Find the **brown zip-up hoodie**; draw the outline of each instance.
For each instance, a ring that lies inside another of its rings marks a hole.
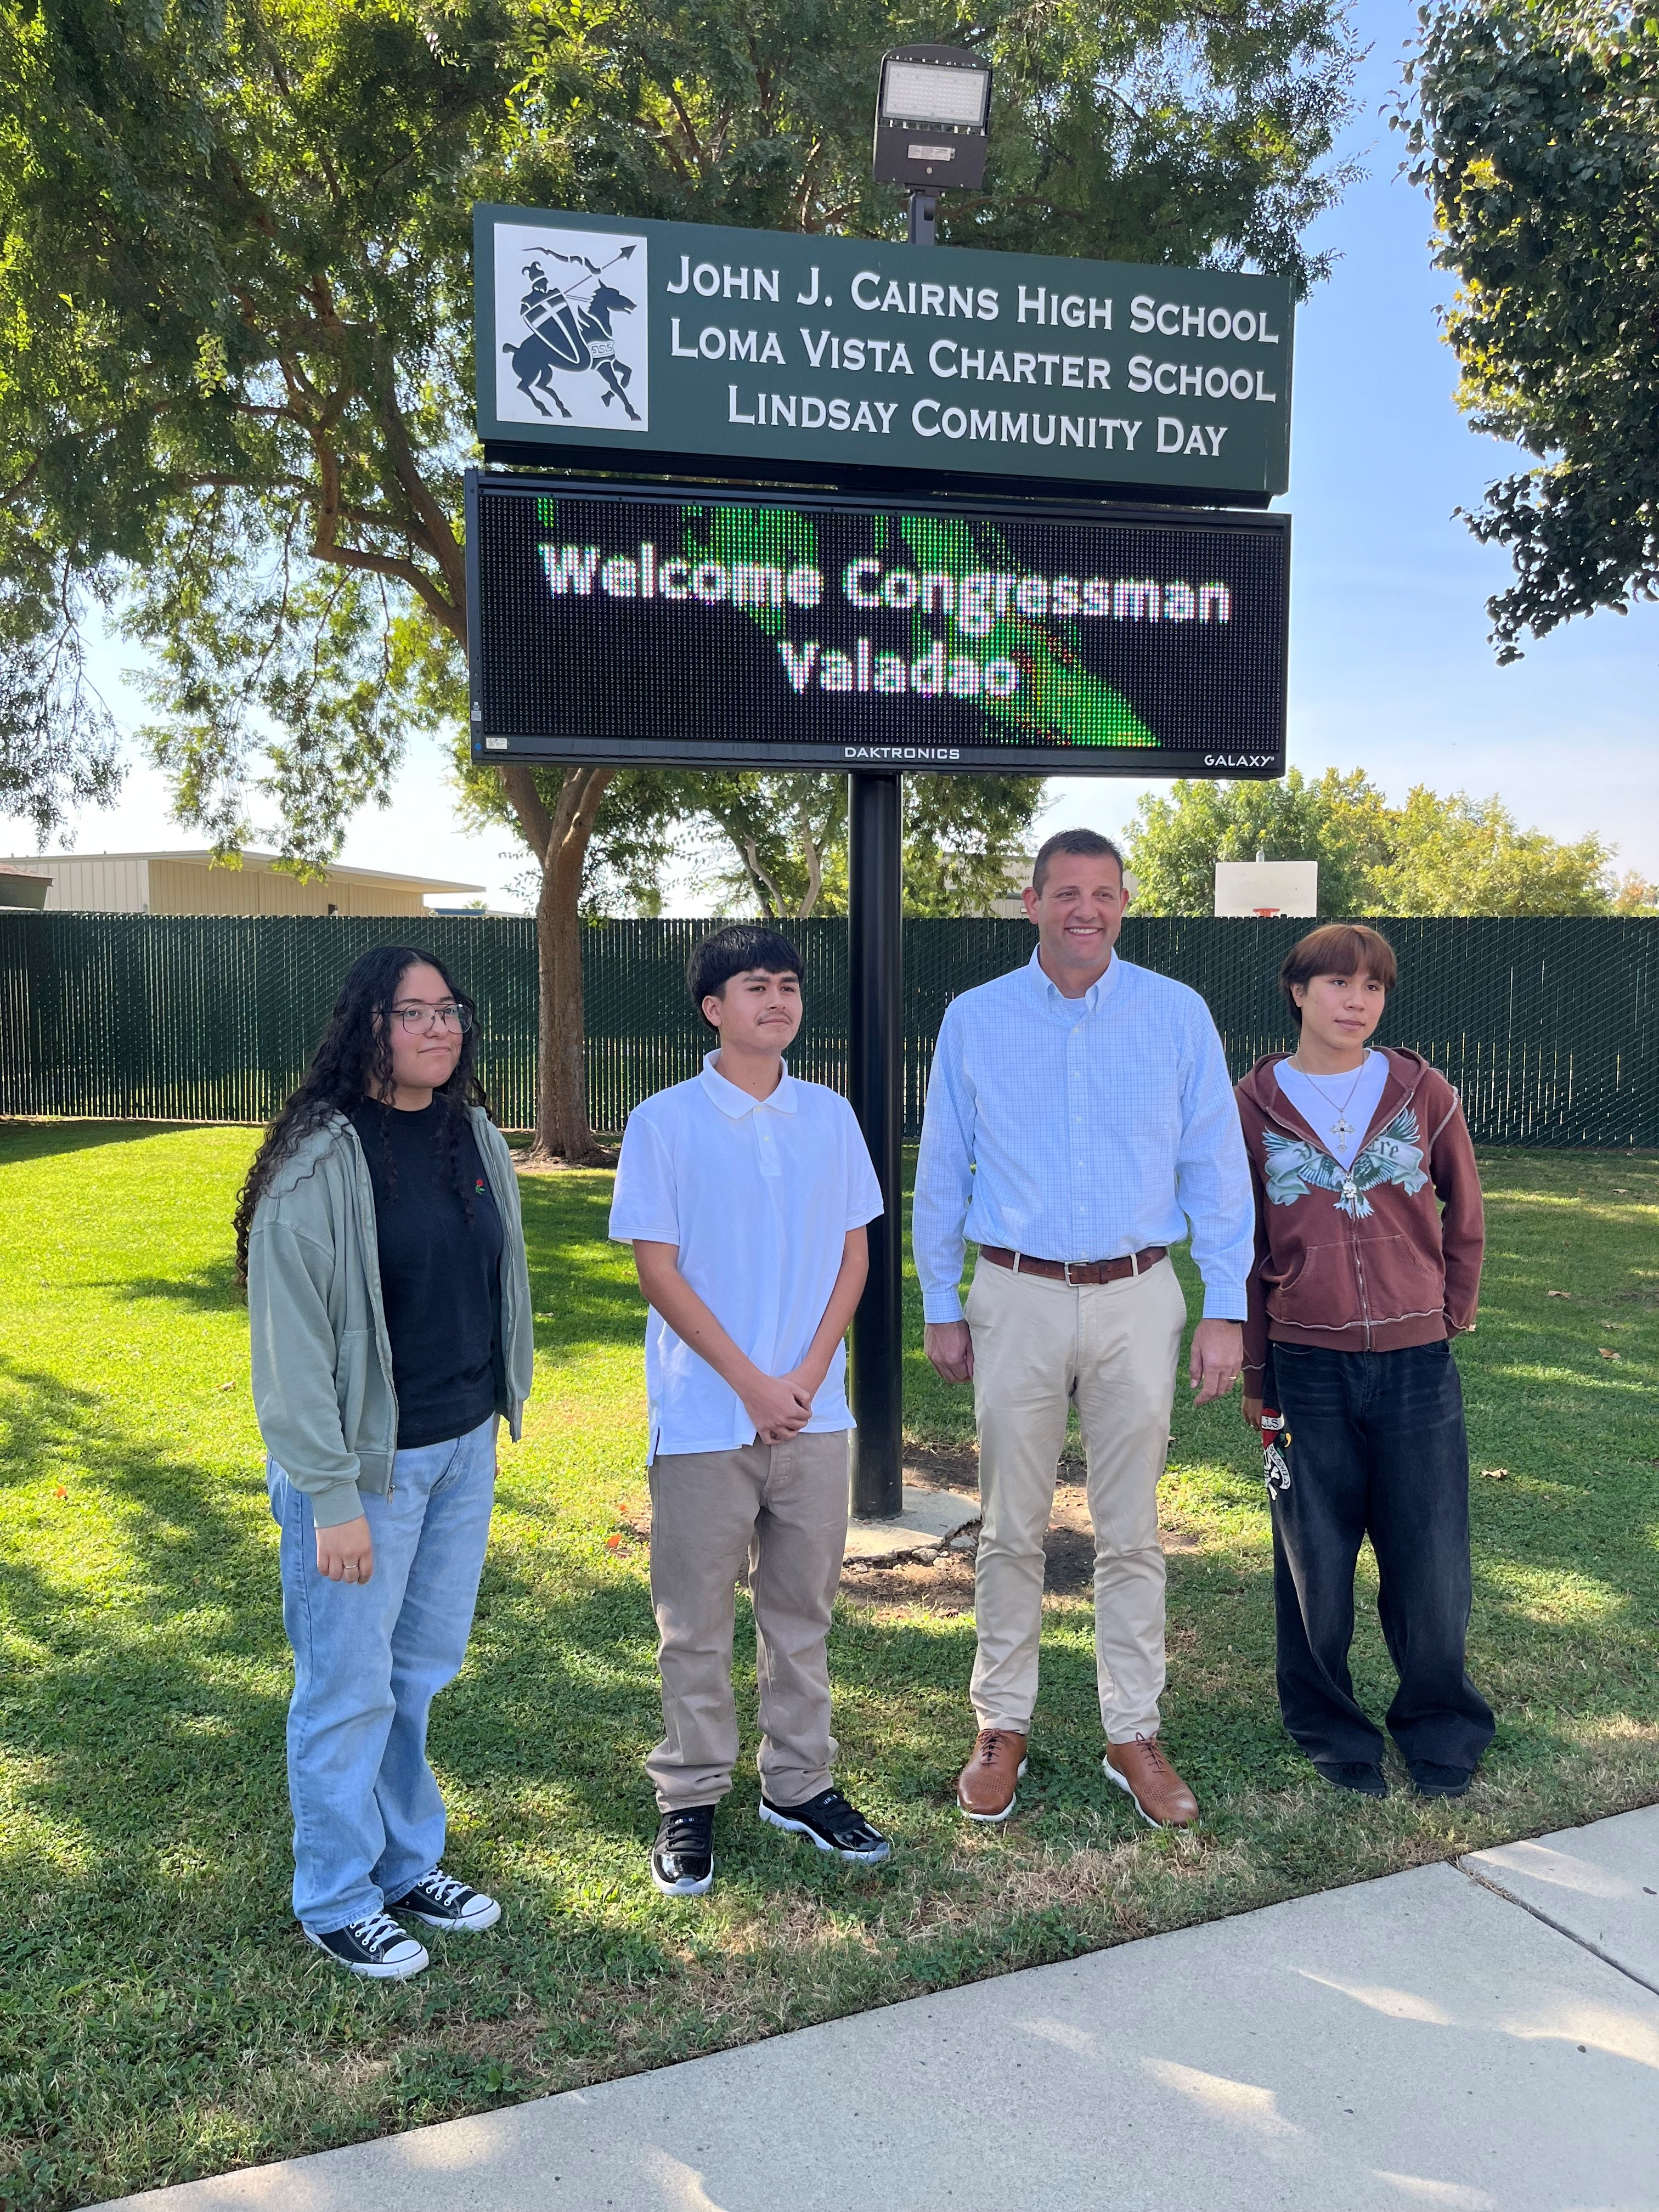
[[[1256,1199],[1256,1255],[1249,1280],[1244,1367],[1245,1395],[1260,1399],[1269,1340],[1341,1350],[1385,1352],[1436,1341],[1474,1328],[1484,1242],[1483,1207],[1475,1158],[1456,1091],[1428,1061],[1410,1050],[1389,1048],[1388,1079],[1358,1154],[1345,1171],[1279,1089],[1273,1071],[1285,1054],[1268,1055],[1236,1087]]]

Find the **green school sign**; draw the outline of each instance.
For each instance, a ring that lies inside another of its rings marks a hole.
[[[1113,489],[1176,501],[1262,507],[1287,487],[1293,307],[1288,281],[1277,277],[1115,264],[481,205],[475,212],[475,295],[478,433],[490,460],[653,475],[708,474],[711,460],[764,479],[848,482],[849,471],[878,470],[940,485],[1082,495]]]

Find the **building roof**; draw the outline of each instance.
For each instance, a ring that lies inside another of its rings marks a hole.
[[[210,864],[214,857],[210,848],[94,853],[85,851],[0,860],[0,867],[14,872],[38,872],[65,861],[94,860],[169,860]],[[329,879],[393,885],[426,892],[482,892],[486,886],[445,878],[434,878],[330,863],[323,872]],[[270,871],[280,856],[245,848],[239,856],[244,869]]]

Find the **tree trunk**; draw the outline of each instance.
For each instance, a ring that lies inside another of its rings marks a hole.
[[[568,769],[550,816],[540,799],[529,769],[504,770],[503,779],[524,834],[540,860],[542,878],[537,908],[538,992],[537,1115],[529,1159],[579,1164],[600,1161],[605,1157],[595,1145],[587,1115],[580,902],[586,854],[599,807],[613,771],[599,769]]]

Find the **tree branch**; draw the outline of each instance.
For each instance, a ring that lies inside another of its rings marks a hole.
[[[310,548],[313,557],[338,566],[381,575],[405,584],[417,597],[441,629],[464,645],[465,641],[465,620],[464,612],[453,607],[429,576],[409,559],[380,555],[324,541],[319,535]]]
[[[799,918],[805,919],[810,916],[820,896],[823,878],[822,855],[813,835],[806,807],[803,802],[797,813],[808,876],[807,891],[799,910]]]
[[[40,462],[38,457],[25,470],[22,475],[13,483],[0,490],[0,505],[9,505],[23,496],[39,474]]]
[[[769,911],[770,918],[780,918],[787,910],[787,900],[777,882],[762,866],[758,857],[757,839],[746,836],[739,840],[740,850],[762,903],[763,911]]]
[[[553,821],[537,786],[533,770],[525,763],[505,765],[498,770],[505,793],[516,817],[521,834],[540,865],[545,867],[553,836]]]
[[[466,590],[465,555],[447,515],[432,495],[421,474],[396,394],[390,362],[378,339],[375,347],[380,409],[386,440],[387,453],[396,482],[405,496],[426,539],[427,549],[438,563],[451,601],[460,614],[462,635],[465,630]]]

